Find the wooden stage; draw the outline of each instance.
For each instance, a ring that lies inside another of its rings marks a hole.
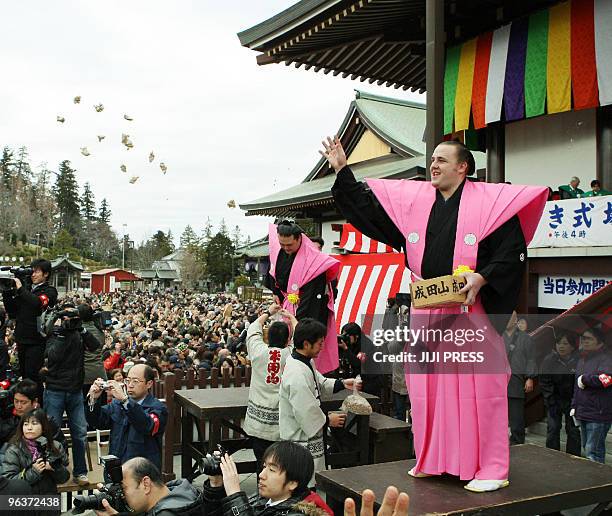
[[[377,503],[381,501],[387,486],[393,485],[410,495],[410,516],[427,515],[540,515],[571,508],[599,504],[590,515],[600,514],[612,499],[612,467],[535,445],[528,444],[511,447],[510,486],[497,491],[486,493],[473,493],[462,487],[468,483],[448,475],[418,479],[408,476],[408,470],[415,464],[415,460],[399,461],[320,472],[316,474],[317,485],[327,494],[327,502],[337,514],[342,514],[340,507],[347,496],[354,497],[368,487],[376,494]]]

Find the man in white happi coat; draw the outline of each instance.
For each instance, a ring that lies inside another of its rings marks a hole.
[[[343,427],[346,418],[346,414],[332,413],[326,415],[321,408],[321,395],[330,395],[345,388],[352,389],[355,382],[354,378],[341,380],[326,378],[318,372],[314,366],[314,360],[321,351],[327,330],[321,322],[310,318],[305,318],[298,322],[295,330],[293,351],[287,359],[281,380],[279,410],[280,438],[301,444],[309,450],[313,457],[315,466],[314,473],[325,469],[324,431],[326,426],[335,427]],[[313,475],[309,487],[315,484]]]
[[[263,312],[249,327],[246,340],[248,357],[251,362],[251,379],[247,411],[243,428],[251,438],[252,446],[257,462],[257,472],[262,471],[262,459],[267,448],[275,442],[280,440],[279,423],[279,392],[281,376],[287,359],[291,352],[290,328],[285,321],[276,321],[268,326],[268,344],[263,339],[263,327],[269,318],[279,313],[291,323],[291,332],[295,329],[298,320],[289,312],[283,309],[277,304],[272,304],[267,311]]]

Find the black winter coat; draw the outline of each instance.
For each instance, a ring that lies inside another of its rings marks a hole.
[[[32,494],[57,494],[57,485],[66,482],[69,478],[70,474],[67,468],[68,464],[68,457],[62,446],[59,442],[53,441],[58,452],[49,453],[49,462],[55,471],[43,471],[41,474],[32,467],[33,462],[31,454],[24,442],[10,445],[6,451],[3,463],[1,467],[2,474],[5,478],[12,479],[22,479],[28,482],[32,489]]]
[[[505,331],[503,334],[506,350],[511,369],[511,376],[508,386],[508,397],[513,398],[525,398],[525,393],[524,388],[526,380],[537,376],[537,366],[535,362],[531,340],[528,334],[517,329],[510,337]]]
[[[86,348],[91,351],[96,350],[99,345],[99,341],[87,331],[70,330],[59,334],[55,333],[48,339],[45,350],[47,372],[45,376],[45,385],[47,389],[56,391],[73,392],[81,391],[84,383],[84,352]]]
[[[326,512],[313,503],[304,502],[305,494],[294,496],[276,505],[266,507],[267,499],[261,497],[257,493],[248,498],[244,490],[226,497],[224,487],[212,488],[208,480],[204,483],[204,498],[207,504],[207,516],[260,516],[303,516],[307,514],[311,516],[330,516]]]
[[[46,309],[51,308],[56,304],[58,295],[57,290],[46,282],[33,286],[31,291],[26,290],[23,286],[15,291],[2,292],[5,307],[11,319],[16,319],[15,338],[16,342],[23,345],[44,345],[44,339],[39,332],[37,317],[38,319]]]
[[[552,351],[543,361],[541,367],[541,372],[539,376],[539,383],[546,407],[549,408],[553,407],[558,408],[570,405],[573,396],[575,377],[575,373],[579,358],[578,352],[573,352],[566,360],[562,359],[556,351]]]

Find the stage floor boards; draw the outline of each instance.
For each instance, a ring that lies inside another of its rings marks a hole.
[[[425,515],[527,515],[543,514],[570,508],[612,501],[612,467],[530,444],[511,447],[510,486],[497,491],[488,493],[473,493],[463,488],[468,483],[449,475],[420,479],[416,479],[408,475],[408,471],[415,463],[415,459],[333,470],[317,473],[317,486],[326,492],[328,500],[336,506],[348,496],[354,496],[366,488],[372,489],[376,495],[377,502],[381,501],[387,486],[393,485],[410,495],[410,516]]]

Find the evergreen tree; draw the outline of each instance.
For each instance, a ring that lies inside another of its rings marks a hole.
[[[199,240],[197,236],[191,225],[187,225],[184,230],[180,237],[180,247],[184,249],[190,249],[199,245]]]
[[[29,155],[26,147],[23,146],[19,148],[17,155],[17,159],[15,165],[15,170],[17,177],[23,180],[24,179],[31,181],[33,174],[29,162]]]
[[[110,218],[112,214],[106,198],[103,198],[101,202],[100,207],[98,219],[102,222],[108,225],[110,224]]]
[[[91,189],[89,182],[85,182],[83,189],[83,193],[80,201],[81,207],[81,214],[87,221],[91,221],[95,220],[96,216],[96,211],[94,195]]]
[[[202,234],[202,244],[205,246],[209,243],[213,236],[213,226],[210,217],[207,217]]]
[[[229,232],[224,218],[222,218],[220,224],[218,233],[219,233],[229,238]]]
[[[2,183],[5,188],[10,189],[12,185],[12,177],[14,161],[13,155],[13,151],[9,147],[5,146],[3,149],[2,157],[0,160],[0,170],[2,179]]]
[[[232,277],[232,271],[234,247],[230,238],[219,231],[211,240],[207,246],[205,251],[206,263],[206,268],[210,277],[223,289],[225,285]]]
[[[232,233],[232,241],[234,248],[237,248],[241,246],[242,237],[240,227],[236,224]]]
[[[59,170],[54,188],[54,192],[59,213],[58,230],[66,229],[71,235],[75,236],[78,242],[81,232],[81,228],[78,185],[76,179],[75,170],[71,168],[69,160],[65,160],[60,163]]]
[[[172,242],[170,230],[167,235],[163,231],[159,230],[153,235],[152,240],[155,248],[160,256],[158,257],[162,257],[172,253],[174,250],[174,246]]]

